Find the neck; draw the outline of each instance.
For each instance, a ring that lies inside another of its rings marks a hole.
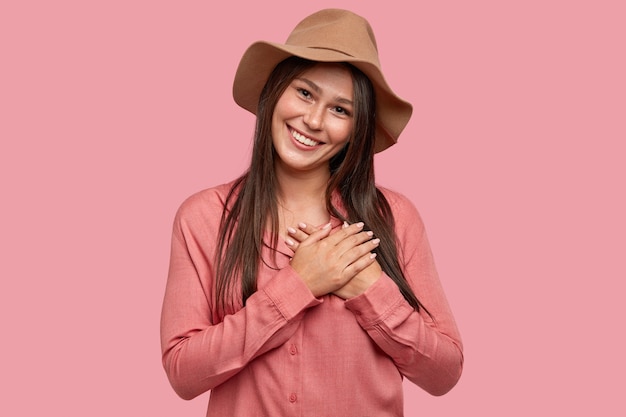
[[[313,172],[300,172],[286,171],[276,166],[276,175],[278,186],[278,197],[284,204],[316,204],[323,203],[330,174],[329,170],[320,170]]]

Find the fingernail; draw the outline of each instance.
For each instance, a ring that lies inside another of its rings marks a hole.
[[[380,242],[380,239],[378,238],[374,239],[371,242],[375,245],[377,246]]]
[[[297,232],[294,228],[290,227],[287,228],[287,229],[290,234],[296,234]]]
[[[372,235],[373,237],[373,231],[367,231],[366,234],[371,237]]]
[[[345,228],[349,227],[349,225],[345,220],[343,223],[343,228]]]
[[[363,222],[359,222],[358,224],[357,222],[357,227],[361,228],[364,227],[364,223]]]
[[[331,223],[327,223],[323,228],[325,230],[329,229],[331,227]]]
[[[294,244],[294,242],[290,239],[285,239],[285,243],[289,246],[293,246]]]
[[[307,225],[304,223],[299,223],[298,225],[300,229],[306,229]]]
[[[372,259],[376,258],[377,254],[375,253],[371,253],[370,255],[370,259]]]

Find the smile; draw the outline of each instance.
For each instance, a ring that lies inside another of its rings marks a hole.
[[[307,137],[292,129],[290,129],[290,131],[292,135],[299,143],[312,147],[317,146],[320,142],[314,140]]]

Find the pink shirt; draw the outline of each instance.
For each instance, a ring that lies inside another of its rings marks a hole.
[[[229,183],[194,194],[181,205],[174,222],[170,266],[161,319],[163,365],[174,390],[185,400],[211,390],[207,416],[252,417],[304,416],[378,417],[403,415],[403,376],[433,395],[441,395],[449,391],[459,379],[463,362],[461,339],[437,274],[423,224],[414,206],[404,197],[388,190],[383,190],[393,210],[404,272],[418,298],[432,314],[434,321],[425,313],[414,311],[404,299],[395,283],[385,274],[363,294],[348,300],[331,295],[315,298],[289,264],[290,251],[282,241],[278,244],[275,263],[272,249],[266,248],[262,256],[268,265],[261,265],[257,283],[258,289],[247,301],[246,306],[222,318],[214,305],[214,276],[213,263],[220,219]],[[334,230],[340,227],[339,219],[332,219]]]

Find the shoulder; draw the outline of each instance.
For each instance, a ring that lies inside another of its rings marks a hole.
[[[382,193],[389,204],[395,216],[396,213],[402,214],[406,211],[417,211],[416,207],[410,199],[403,194],[399,192],[385,187],[377,186],[378,190]]]
[[[393,214],[397,229],[403,229],[408,226],[423,228],[423,224],[422,219],[414,203],[407,197],[403,194],[399,192],[385,187],[377,186],[378,190],[383,194],[389,205]]]
[[[233,186],[233,182],[222,184],[210,188],[204,189],[193,194],[186,198],[179,207],[179,212],[185,212],[194,211],[200,209],[204,209],[208,206],[219,206],[223,208],[224,204],[229,193]]]
[[[233,188],[235,181],[222,184],[196,192],[185,199],[178,208],[175,219],[176,223],[192,223],[201,222],[203,223],[216,221],[219,222],[223,211],[226,204],[227,198]]]

